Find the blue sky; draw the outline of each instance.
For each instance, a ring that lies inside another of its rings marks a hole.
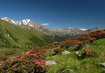
[[[28,18],[33,20],[40,24],[46,25],[47,27],[52,28],[64,28],[68,27],[75,28],[88,28],[101,27],[105,27],[105,0],[0,0],[0,17],[7,17],[12,18],[16,20],[28,19],[26,18]]]

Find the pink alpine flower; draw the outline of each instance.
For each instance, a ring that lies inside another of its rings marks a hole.
[[[33,61],[33,62],[36,66],[40,65],[40,62],[37,61]]]

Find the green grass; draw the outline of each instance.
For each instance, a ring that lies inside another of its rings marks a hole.
[[[73,72],[77,67],[78,69],[79,61],[75,59],[72,57],[70,57],[70,53],[69,55],[57,55],[49,58],[46,60],[53,60],[58,64],[54,65],[53,64],[50,68],[49,66],[47,73],[63,73],[67,72],[68,73],[72,71]]]
[[[82,48],[84,49],[92,49],[96,50],[97,54],[97,55],[98,56],[94,57],[85,58],[81,60],[77,59],[75,55],[75,51],[71,51],[71,53],[67,55],[63,55],[61,54],[53,56],[50,56],[46,57],[46,60],[52,60],[56,62],[58,64],[54,65],[53,65],[47,68],[47,73],[105,73],[105,68],[100,66],[99,63],[105,62],[105,38],[97,40],[90,44],[89,43],[89,47],[88,48],[86,47]]]
[[[48,43],[52,42],[52,39],[48,36],[47,36],[42,33],[35,30],[32,30],[24,29],[13,24],[9,23],[5,21],[0,20],[0,47],[1,47],[5,48],[3,47],[10,48],[26,48],[35,47],[39,47],[47,44]]]
[[[0,49],[0,57],[6,56],[10,55],[17,54],[21,53],[23,51],[20,49],[15,49],[10,48],[6,49]]]

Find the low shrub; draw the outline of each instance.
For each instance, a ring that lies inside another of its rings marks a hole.
[[[95,50],[91,50],[87,49],[88,50],[83,50],[79,52],[76,52],[76,54],[77,58],[82,59],[88,57],[95,57],[96,55],[96,51]]]
[[[43,52],[39,52],[34,49],[32,49],[23,54],[18,54],[15,56],[17,57],[11,60],[10,58],[7,60],[6,61],[3,66],[4,67],[2,67],[5,72],[8,73],[25,73],[23,72],[28,73],[45,73],[46,71],[46,67],[45,62],[44,58],[45,59],[42,53]]]

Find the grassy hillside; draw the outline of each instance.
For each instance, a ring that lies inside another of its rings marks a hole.
[[[105,30],[101,30],[103,31],[97,31],[77,37],[71,38],[73,39],[68,39],[61,42],[55,42],[51,44],[45,45],[47,46],[42,47],[39,49],[31,49],[26,52],[18,54],[12,55],[8,55],[3,57],[2,56],[0,61],[1,61],[0,66],[1,71],[5,71],[6,73],[10,72],[8,73],[105,73],[105,39]],[[64,51],[66,51],[65,55],[64,52]],[[103,65],[101,64],[104,63]]]
[[[40,32],[33,30],[24,29],[17,26],[9,23],[5,21],[0,20],[0,47],[3,48],[7,47],[8,48],[22,48],[37,47],[42,46],[46,44],[51,42],[52,40],[51,41],[50,37],[47,36]]]
[[[100,66],[99,64],[101,63],[105,63],[105,57],[104,59],[105,55],[105,38],[102,39],[99,39],[95,41],[92,43],[88,44],[88,47],[84,46],[86,47],[84,47],[80,50],[78,51],[81,52],[83,50],[87,50],[85,49],[91,50],[95,50],[96,52],[96,56],[92,57],[87,57],[82,59],[78,59],[75,54],[76,51],[70,51],[70,54],[65,55],[61,54],[58,54],[54,56],[49,56],[45,59],[47,60],[51,60],[56,62],[58,64],[54,65],[53,65],[49,67],[48,66],[47,73],[105,73],[105,67]]]

